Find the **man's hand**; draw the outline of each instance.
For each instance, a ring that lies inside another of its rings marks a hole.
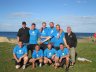
[[[48,60],[51,65],[52,63],[52,62],[49,58]]]
[[[16,62],[21,62],[21,59],[23,58],[18,58],[20,59]]]
[[[60,63],[62,60],[62,56],[59,61]]]

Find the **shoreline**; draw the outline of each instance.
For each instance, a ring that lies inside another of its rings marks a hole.
[[[5,42],[17,44],[17,39],[15,38],[9,38],[2,36],[0,36],[0,42]],[[81,38],[77,38],[78,43],[82,43],[91,42],[91,37],[85,37]]]

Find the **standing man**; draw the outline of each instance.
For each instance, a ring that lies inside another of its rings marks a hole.
[[[64,42],[66,46],[69,50],[70,51],[70,55],[72,62],[72,67],[75,63],[75,53],[76,53],[75,49],[77,45],[77,39],[75,33],[72,32],[71,27],[67,27],[67,33],[65,35]]]
[[[30,49],[32,54],[32,51],[35,49],[35,45],[37,44],[38,39],[40,35],[40,33],[38,29],[36,29],[36,24],[34,23],[33,22],[29,31],[30,38],[29,39],[28,52]]]
[[[20,41],[19,40],[18,45],[16,45],[13,51],[13,56],[15,60],[16,64],[16,69],[20,68],[21,65],[23,68],[24,69],[25,69],[27,61],[28,61],[27,50],[26,46],[23,45],[22,41]],[[24,66],[22,66],[22,65],[23,65]]]
[[[20,41],[20,40],[25,44],[27,44],[29,41],[29,29],[30,28],[26,27],[26,22],[22,22],[22,28],[20,28],[17,34],[17,40]]]
[[[47,47],[48,41],[43,42],[45,41],[43,40],[47,40],[46,39],[48,36],[48,28],[46,26],[46,22],[44,22],[43,21],[42,26],[40,30],[40,35],[41,35],[40,39],[41,47],[44,51]]]

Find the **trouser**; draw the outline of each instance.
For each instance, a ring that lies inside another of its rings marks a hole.
[[[73,46],[72,49],[71,47],[69,51],[70,53],[71,61],[74,62],[75,62],[75,48]]]

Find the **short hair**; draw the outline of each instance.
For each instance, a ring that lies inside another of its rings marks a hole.
[[[46,24],[46,22],[42,22],[42,24]]]
[[[38,44],[36,44],[35,47],[37,46],[41,46]]]
[[[53,24],[55,23],[53,22],[49,22]]]
[[[22,25],[26,25],[26,22],[24,21],[23,20]]]
[[[49,46],[49,44],[52,45],[52,43],[48,43]]]
[[[33,25],[36,26],[36,24],[34,23],[32,23],[31,26]]]
[[[23,41],[21,40],[19,40],[18,43],[21,42],[23,45]]]
[[[64,44],[62,43],[59,44],[64,46]]]
[[[59,24],[55,25],[60,27],[60,25]]]

